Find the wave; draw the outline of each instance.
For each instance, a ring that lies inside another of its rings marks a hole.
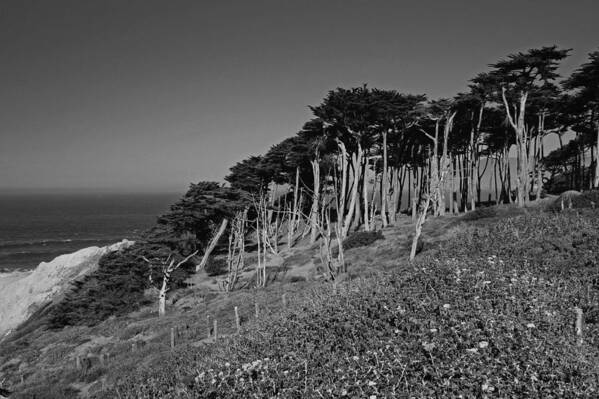
[[[0,249],[5,249],[22,247],[33,246],[46,246],[66,244],[73,243],[78,243],[101,242],[114,240],[119,241],[123,238],[119,236],[102,236],[100,237],[81,238],[49,239],[18,240],[4,241],[0,241]]]

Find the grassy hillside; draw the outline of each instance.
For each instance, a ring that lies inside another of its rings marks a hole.
[[[1,345],[1,372],[20,393],[14,397],[73,397],[78,390],[99,398],[129,397],[182,398],[209,397],[434,397],[596,397],[599,383],[599,264],[599,213],[594,210],[575,210],[558,213],[500,207],[482,210],[465,216],[430,219],[424,233],[424,251],[412,265],[405,260],[412,226],[407,222],[383,231],[384,239],[346,251],[350,274],[336,287],[317,278],[319,263],[313,248],[302,248],[286,254],[279,266],[271,268],[272,283],[264,291],[242,290],[227,295],[196,287],[176,293],[166,318],[156,319],[153,307],[108,320],[93,327],[69,327],[59,331],[37,331]],[[103,363],[95,358],[87,368],[77,370],[75,357],[103,353]],[[575,307],[582,309],[585,323],[582,341],[575,335]],[[219,340],[207,339],[208,315],[218,320]],[[237,306],[242,317],[242,333],[236,336],[233,307]],[[176,349],[170,349],[170,330],[179,326]],[[256,320],[254,305],[257,301],[261,310]],[[281,294],[286,293],[287,307],[283,307]]]

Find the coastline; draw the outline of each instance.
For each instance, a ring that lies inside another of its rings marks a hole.
[[[3,272],[0,272],[0,292],[4,292],[9,286],[27,277],[32,274],[35,269],[29,270],[19,270]]]
[[[48,262],[41,262],[35,269],[23,271],[17,271],[6,273],[0,273],[0,328],[0,337],[4,336],[30,317],[37,309],[54,300],[67,291],[72,281],[94,271],[97,267],[100,259],[104,254],[132,246],[134,242],[125,239],[114,244],[102,247],[93,246],[70,253],[61,255]]]

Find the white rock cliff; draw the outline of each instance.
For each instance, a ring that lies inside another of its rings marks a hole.
[[[0,276],[0,339],[28,318],[38,309],[56,298],[67,290],[72,281],[89,273],[97,268],[99,260],[104,254],[132,246],[133,242],[128,240],[124,240],[118,243],[104,247],[89,247],[70,254],[62,255],[49,262],[41,262],[37,268],[30,272],[18,272]]]

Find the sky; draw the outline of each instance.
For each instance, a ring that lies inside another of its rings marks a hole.
[[[469,79],[509,53],[551,44],[574,49],[560,71],[565,75],[585,61],[589,52],[599,49],[599,0],[410,1],[344,0],[201,1],[107,0],[0,0],[0,190],[34,190],[184,191],[190,183],[205,180],[221,181],[233,164],[249,156],[264,153],[272,145],[296,133],[310,117],[309,105],[317,105],[329,89],[362,85],[425,94],[431,98],[448,97],[466,89]]]

